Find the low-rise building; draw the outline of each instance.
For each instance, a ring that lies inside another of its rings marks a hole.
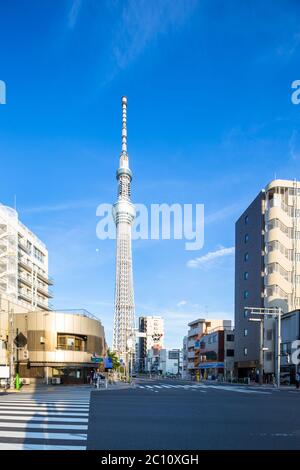
[[[157,349],[153,348],[148,351],[146,362],[146,371],[149,373],[159,374],[163,376],[172,375],[181,376],[182,372],[182,351],[179,349],[169,349],[171,350],[163,349]]]
[[[27,310],[20,304],[16,304],[4,296],[0,296],[0,365],[10,367],[10,376],[14,377],[16,372],[19,372],[20,377],[26,381],[37,381],[49,383],[54,379],[61,383],[85,383],[92,369],[98,368],[97,360],[104,357],[106,353],[106,346],[104,330],[100,320],[85,310],[50,311],[40,310]]]
[[[231,320],[213,319],[198,319],[193,321],[188,324],[189,327],[187,339],[187,367],[188,377],[192,378],[196,376],[196,372],[199,371],[200,355],[200,351],[197,345],[202,337],[203,335],[207,334],[214,329],[218,327],[231,328]]]
[[[225,327],[217,327],[208,333],[203,335],[196,345],[196,347],[199,351],[200,360],[198,366],[202,378],[220,378],[226,380],[232,380],[234,369],[234,332],[230,325]]]

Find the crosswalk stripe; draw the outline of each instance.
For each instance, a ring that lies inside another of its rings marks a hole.
[[[90,389],[83,393],[77,393],[75,391],[58,393],[56,392],[32,393],[8,394],[0,397],[0,449],[27,450],[86,450],[86,445],[88,428],[90,395]]]
[[[83,416],[88,416],[88,412],[84,413],[85,412],[77,412],[57,411],[59,412],[51,411],[22,411],[22,414],[25,415],[45,416],[52,415],[60,415]],[[6,410],[0,410],[0,417],[1,417],[3,411],[7,414],[14,414],[19,415],[21,411],[10,410],[4,409]]]
[[[88,418],[69,417],[47,416],[20,416],[8,415],[4,414],[4,415],[0,414],[0,424],[4,418],[5,420],[20,421],[37,421],[45,423],[49,421],[50,422],[66,422],[70,423],[74,422],[83,423],[88,423]]]
[[[8,394],[0,396],[0,449],[29,450],[85,450],[86,448],[89,414],[90,390],[81,393],[70,391],[61,393],[53,393],[45,391],[44,393],[32,393]]]
[[[74,411],[88,411],[87,408],[76,407],[70,406],[60,406],[50,405],[52,406],[46,405],[26,405],[14,404],[13,409],[20,410],[20,411],[25,410],[33,410],[48,411],[46,410],[53,411],[61,411],[65,410]],[[13,408],[9,405],[4,405],[0,404],[0,411],[3,410],[10,409]]]
[[[85,425],[60,424],[38,423],[32,423],[30,420],[26,422],[5,422],[1,421],[0,426],[0,430],[4,428],[25,428],[28,430],[32,428],[33,429],[45,429],[68,430],[84,430],[86,431],[88,427],[87,424]]]
[[[87,434],[78,434],[64,433],[32,432],[26,430],[24,431],[7,431],[9,430],[1,431],[0,429],[0,437],[11,438],[24,438],[31,439],[29,438],[38,439],[46,439],[69,440],[87,440]]]
[[[65,445],[52,445],[38,444],[16,443],[0,443],[0,450],[75,450],[86,450],[86,446],[79,446],[73,445],[75,446]]]

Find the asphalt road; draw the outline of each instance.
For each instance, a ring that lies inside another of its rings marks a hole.
[[[218,449],[223,450],[262,449],[281,450],[300,449],[300,392],[274,389],[259,389],[254,387],[232,386],[200,386],[190,382],[171,381],[141,382],[134,389],[112,390],[100,392],[92,392],[91,396],[87,442],[87,449],[102,450],[210,450]]]

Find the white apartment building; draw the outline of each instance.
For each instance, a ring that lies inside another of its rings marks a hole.
[[[145,333],[145,337],[139,338],[138,359],[137,357],[139,371],[145,370],[145,363],[147,356],[148,351],[152,350],[158,351],[164,347],[164,319],[160,316],[143,316],[139,318],[139,333]]]
[[[153,348],[148,351],[146,359],[146,364],[145,371],[149,373],[159,374],[163,376],[170,375],[182,376],[182,350],[178,349],[172,349],[168,350],[163,348],[164,349],[153,349]]]
[[[45,245],[24,225],[19,220],[17,211],[7,206],[0,205],[0,293],[5,294],[14,301],[29,309],[50,310],[49,299],[53,297],[49,288],[53,283],[48,275],[48,252]]]

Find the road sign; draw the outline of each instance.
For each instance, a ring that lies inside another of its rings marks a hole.
[[[97,357],[91,356],[91,361],[94,363],[101,363],[103,362],[103,358],[101,357]]]

